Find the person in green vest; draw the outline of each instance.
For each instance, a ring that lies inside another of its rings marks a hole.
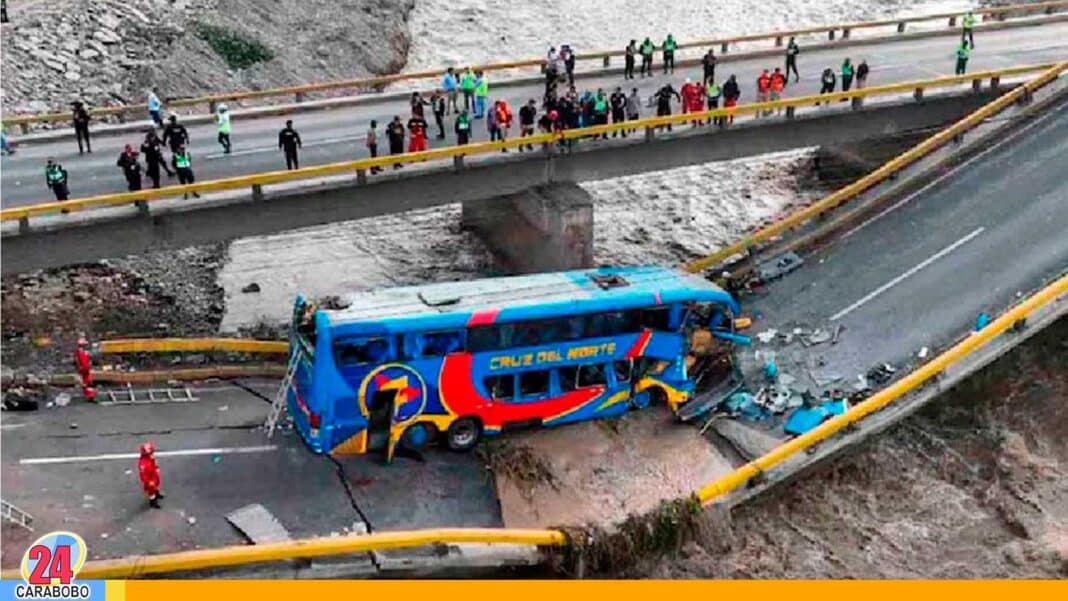
[[[599,88],[593,102],[594,125],[608,125],[609,101],[603,90]],[[602,139],[608,139],[608,133],[602,133]]]
[[[976,23],[976,18],[973,11],[969,10],[962,18],[962,43],[966,38],[970,45],[970,50],[975,48],[973,31]]]
[[[458,114],[455,124],[455,131],[457,138],[457,145],[466,145],[470,142],[471,121],[466,108]]]
[[[52,158],[48,158],[45,171],[46,180],[46,184],[53,192],[57,201],[65,201],[69,199],[68,179],[68,175],[66,170]]]
[[[970,56],[970,48],[967,40],[962,39],[961,43],[956,52],[956,58],[957,58],[955,71],[956,75],[964,75],[966,72],[966,68],[967,62]]]
[[[460,78],[460,87],[464,97],[464,106],[465,110],[469,111],[474,109],[474,95],[476,84],[476,79],[471,67],[468,66]]]
[[[219,105],[217,111],[215,119],[217,124],[218,138],[218,142],[222,145],[224,154],[230,154],[232,150],[232,145],[230,139],[231,127],[230,114],[227,105],[224,103]]]
[[[192,169],[191,162],[191,155],[184,144],[180,144],[174,152],[172,158],[172,165],[178,176],[180,185],[192,184],[195,183],[195,176]],[[191,193],[196,199],[201,196],[195,191]],[[187,199],[189,195],[187,192],[182,198]]]
[[[721,95],[721,89],[712,78],[707,83],[705,87],[707,110],[714,110],[719,108],[719,99]],[[715,123],[716,125],[720,125],[724,122],[722,117],[709,118],[709,123]]]
[[[673,73],[675,64],[674,57],[675,50],[677,49],[678,45],[670,32],[662,44],[663,58],[664,62],[663,71],[666,75],[669,71]]]
[[[840,72],[842,88],[843,92],[850,90],[853,81],[855,70],[850,58],[846,57],[841,66]]]
[[[488,94],[488,79],[484,71],[480,70],[476,72],[475,89],[475,114],[475,119],[484,118],[486,110],[486,102]]]
[[[652,76],[653,54],[655,50],[655,46],[651,41],[649,37],[646,37],[642,43],[639,49],[642,59],[641,71],[640,72],[642,77],[648,76]]]

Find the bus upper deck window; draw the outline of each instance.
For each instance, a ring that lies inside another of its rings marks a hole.
[[[337,346],[337,363],[342,366],[346,365],[369,364],[375,364],[383,362],[389,359],[389,342],[383,338],[373,338],[362,342],[340,342]]]
[[[646,328],[659,331],[669,331],[670,317],[670,307],[655,307],[657,308],[646,309],[641,312],[641,325]]]
[[[458,331],[447,331],[443,332],[431,332],[423,334],[419,338],[421,346],[417,356],[421,358],[443,356],[463,350],[462,332]]]

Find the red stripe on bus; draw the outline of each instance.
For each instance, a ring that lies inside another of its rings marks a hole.
[[[474,312],[469,319],[467,323],[467,327],[490,325],[494,323],[501,309],[489,309]]]
[[[637,358],[643,355],[646,347],[651,337],[651,330],[646,329],[642,331],[634,345],[628,350],[625,356],[626,359],[632,359]]]

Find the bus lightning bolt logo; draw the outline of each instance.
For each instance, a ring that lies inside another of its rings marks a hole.
[[[396,422],[404,421],[413,417],[421,411],[421,403],[422,391],[420,386],[410,386],[409,379],[407,375],[390,378],[384,374],[378,374],[375,378],[375,386],[380,391],[396,391],[394,399],[395,405],[394,413]]]

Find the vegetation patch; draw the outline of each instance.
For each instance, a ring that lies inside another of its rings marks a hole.
[[[535,453],[529,446],[508,444],[507,442],[494,440],[485,442],[477,450],[478,456],[497,477],[506,476],[515,483],[521,495],[528,500],[532,500],[534,488],[541,483],[551,486],[554,490],[558,490],[558,483],[547,461]]]
[[[201,39],[208,43],[215,52],[226,61],[227,65],[232,69],[245,69],[258,63],[270,61],[274,57],[274,52],[265,44],[240,32],[221,26],[198,22],[194,24],[194,33]]]

